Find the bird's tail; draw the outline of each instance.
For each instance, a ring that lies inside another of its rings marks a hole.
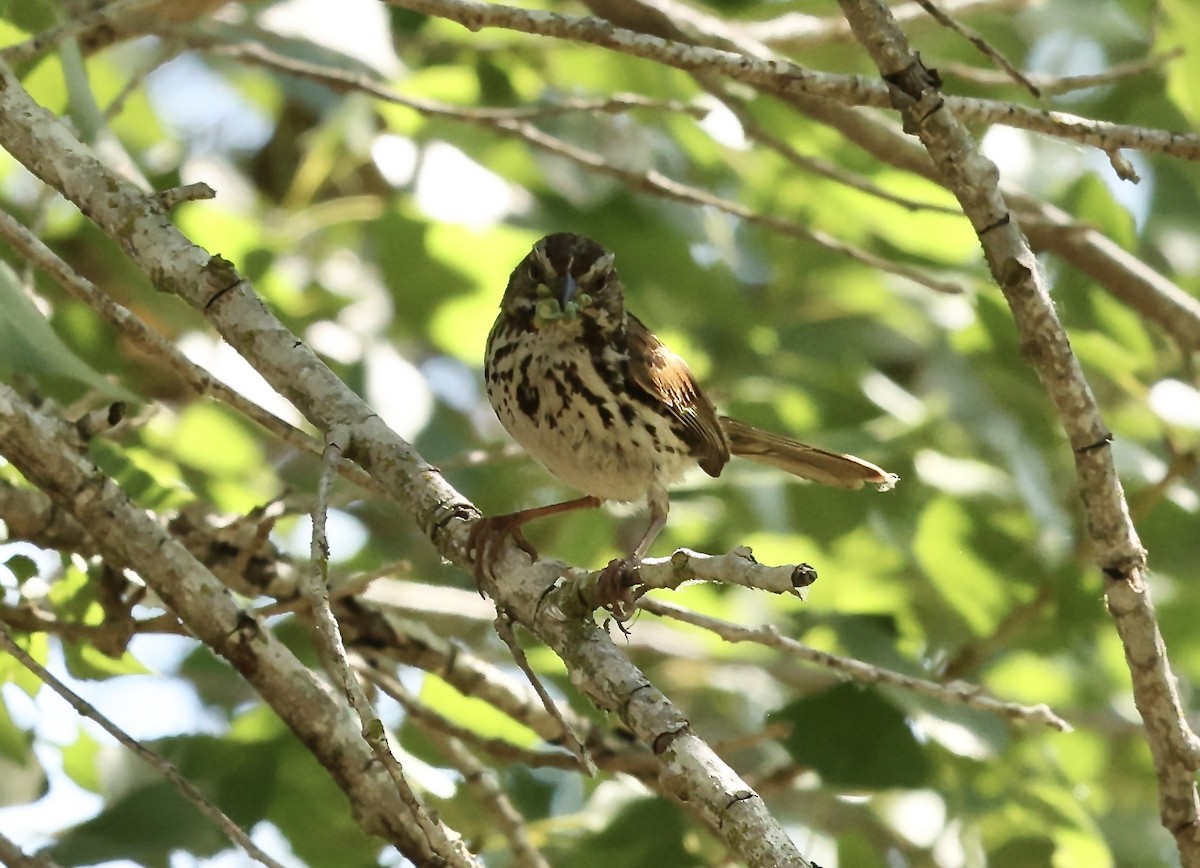
[[[728,440],[731,453],[778,468],[799,477],[827,485],[850,489],[858,489],[868,483],[875,484],[882,491],[889,491],[898,481],[900,477],[858,457],[828,451],[759,429],[730,417],[720,417],[720,422]]]

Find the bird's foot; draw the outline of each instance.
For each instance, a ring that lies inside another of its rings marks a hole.
[[[639,582],[637,571],[640,559],[634,557],[613,559],[601,572],[598,578],[596,588],[596,598],[599,605],[607,611],[619,625],[629,620],[635,612],[637,599],[641,596],[635,592]]]
[[[494,568],[506,538],[511,538],[516,545],[529,556],[532,562],[538,561],[538,553],[525,536],[520,528],[530,519],[520,512],[478,519],[470,529],[467,541],[466,552],[473,563],[476,588],[483,597],[482,581],[486,578],[495,579]]]

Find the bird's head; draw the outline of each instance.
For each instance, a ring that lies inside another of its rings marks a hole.
[[[506,311],[530,318],[531,325],[540,328],[593,319],[603,327],[617,327],[624,322],[623,288],[614,268],[614,256],[590,238],[569,233],[557,233],[542,238],[512,272],[502,305]]]

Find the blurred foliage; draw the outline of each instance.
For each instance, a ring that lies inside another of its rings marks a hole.
[[[69,116],[102,155],[159,189],[205,180],[219,196],[179,207],[174,218],[195,243],[236,263],[279,317],[485,512],[505,511],[573,496],[524,457],[513,457],[481,391],[480,354],[508,273],[540,235],[564,229],[591,235],[615,252],[633,311],[691,362],[717,403],[731,415],[868,458],[903,477],[889,496],[822,489],[735,462],[721,479],[690,478],[673,494],[671,520],[654,553],[750,545],[763,562],[809,561],[822,576],[804,604],[722,587],[690,587],[671,597],[698,611],[748,625],[770,623],[814,646],[925,677],[966,679],[1008,700],[1049,704],[1077,726],[1071,735],[1042,731],[900,691],[847,685],[775,652],[641,617],[626,650],[710,742],[731,741],[727,755],[814,860],[829,866],[1169,866],[1178,858],[1158,822],[1155,778],[1076,503],[1071,453],[1042,389],[1020,354],[1012,321],[963,216],[906,208],[800,170],[772,151],[740,141],[736,122],[683,73],[577,44],[461,27],[365,2],[339,3],[333,19],[265,2],[227,10],[215,39],[263,41],[290,56],[384,77],[405,94],[472,107],[528,106],[625,91],[713,108],[705,120],[662,109],[547,113],[534,123],[618,166],[664,174],[963,285],[962,295],[939,294],[809,243],[769,233],[719,212],[655,198],[493,130],[352,95],[203,49],[163,63],[163,43],[143,38],[86,58],[54,53],[22,72],[40,102]],[[91,446],[91,455],[143,507],[168,515],[195,504],[241,516],[282,496],[308,502],[316,464],[187,386],[4,246],[0,248],[0,378],[72,415],[118,396],[136,396],[137,420]],[[1151,563],[1158,612],[1187,703],[1200,670],[1195,598],[1198,398],[1189,361],[1165,336],[1063,262],[1042,262],[1057,305],[1116,437],[1116,456]],[[274,831],[296,859],[309,866],[395,864],[398,856],[358,829],[340,792],[287,730],[203,647],[167,661],[139,637],[123,655],[35,633],[21,644],[89,688],[102,708],[106,689],[139,672],[184,688],[204,712],[151,742],[246,829]],[[27,804],[46,793],[47,771],[97,795],[91,820],[43,825],[47,854],[65,866],[128,858],[152,867],[210,855],[229,846],[190,804],[87,726],[44,723],[63,708],[31,700],[39,685],[13,661],[0,658],[0,805]],[[1200,283],[1196,164],[1135,154],[1141,185],[1118,183],[1102,155],[1040,136],[979,130],[1006,183],[1045,198],[1194,291]],[[719,844],[686,813],[627,778],[498,765],[500,779],[555,866],[719,864]],[[1023,69],[1048,74],[1085,73],[1193,41],[1200,13],[1190,0],[1112,0],[1083,15],[1071,0],[1050,0],[1014,11],[983,10],[968,21]],[[74,267],[205,366],[299,425],[294,412],[233,358],[194,312],[157,292],[107,237],[0,154],[0,199]],[[341,483],[333,539],[334,572],[344,577],[402,559],[412,580],[467,590],[471,579],[446,566],[399,509]],[[1165,67],[1041,103],[1087,117],[1185,130],[1200,116],[1195,51]],[[0,544],[2,602],[93,627],[108,618],[95,561]],[[754,121],[803,154],[827,160],[900,197],[951,206],[947,193],[849,146],[837,133],[769,98],[747,104]],[[491,866],[513,864],[502,836],[446,764],[437,739],[392,705],[384,708],[419,782]],[[529,529],[540,551],[579,564],[601,565],[639,532],[641,518],[599,513],[550,519]],[[404,672],[422,700],[456,723],[528,748],[537,736],[434,677]],[[52,2],[0,3],[0,44],[15,43],[58,19]],[[966,42],[924,21],[910,32],[929,65],[982,62]],[[451,614],[434,626],[504,667],[509,657],[481,622]],[[705,4],[717,15],[760,20],[791,11],[829,15],[829,4],[742,1]],[[838,42],[805,49],[801,62],[814,68],[874,74],[862,52]],[[551,655],[530,648],[531,659],[575,709],[598,720]],[[1013,84],[986,87],[945,72],[948,91],[1026,100]],[[287,552],[306,552],[305,524],[284,518],[272,538]],[[315,667],[305,628],[285,615],[273,627]],[[106,126],[88,123],[133,81],[135,86]],[[140,618],[160,611],[152,596],[133,611]],[[0,484],[22,484],[11,467],[0,467]],[[744,740],[774,723],[777,737]],[[0,810],[0,831],[19,833]]]

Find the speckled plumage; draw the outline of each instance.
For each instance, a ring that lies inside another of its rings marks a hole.
[[[537,516],[605,501],[649,501],[651,524],[624,566],[638,562],[664,524],[669,506],[665,489],[695,464],[716,477],[735,453],[826,484],[856,489],[867,482],[890,488],[896,477],[861,459],[821,450],[718,415],[683,359],[666,347],[625,308],[624,290],[610,255],[592,239],[561,232],[541,239],[511,274],[485,353],[485,382],[489,399],[506,431],[554,476],[591,497],[578,501],[485,520],[472,535],[472,549],[478,552],[479,537],[512,533],[531,555],[533,551],[519,534],[521,524]],[[494,543],[488,546],[480,564],[494,554]]]

